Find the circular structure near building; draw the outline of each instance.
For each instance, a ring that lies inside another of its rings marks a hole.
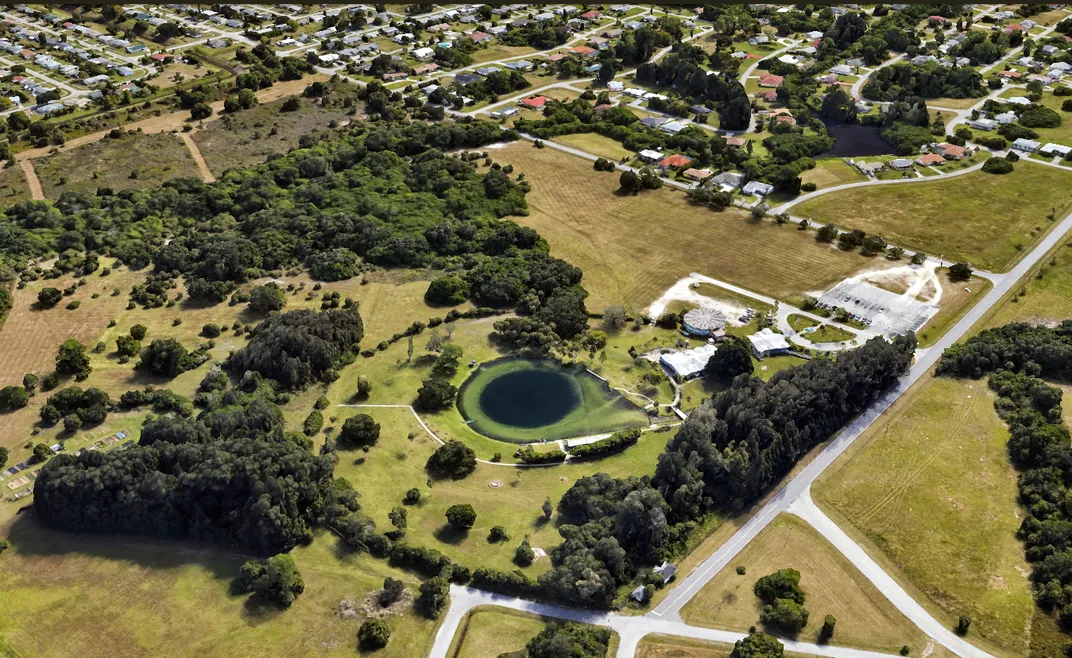
[[[702,307],[688,311],[683,318],[683,325],[686,332],[699,336],[707,337],[725,329],[727,321],[725,314],[713,307]]]

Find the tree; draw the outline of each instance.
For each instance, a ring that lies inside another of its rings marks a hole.
[[[122,334],[117,337],[116,344],[117,354],[121,357],[133,357],[139,354],[141,350],[141,343],[132,336],[128,334]]]
[[[457,530],[468,530],[474,526],[477,516],[475,511],[471,504],[455,504],[448,508],[445,514],[448,523]]]
[[[238,575],[232,583],[235,593],[251,593],[283,607],[289,607],[304,590],[304,582],[291,556],[285,552],[264,560],[252,559],[243,564]]]
[[[418,589],[419,594],[414,604],[414,608],[430,619],[436,619],[447,604],[449,599],[449,581],[444,576],[438,576],[423,582]]]
[[[446,408],[453,403],[458,389],[445,380],[439,379],[429,379],[423,381],[422,387],[418,390],[417,405],[420,409],[427,411],[437,411]]]
[[[23,378],[23,387],[29,394],[33,394],[41,379],[36,375],[32,373],[27,373]]]
[[[382,619],[367,619],[360,627],[358,633],[359,646],[363,650],[373,650],[381,648],[387,645],[390,637],[390,631],[388,626]]]
[[[800,580],[800,572],[794,569],[785,568],[763,577],[757,580],[754,586],[754,594],[765,603],[772,603],[777,599],[790,599],[800,604],[804,603],[805,595],[799,584]]]
[[[800,632],[807,623],[810,612],[800,604],[792,599],[775,599],[773,603],[765,606],[759,619],[763,624],[776,629],[787,635],[794,636]]]
[[[209,118],[213,113],[212,108],[207,103],[201,102],[194,105],[191,109],[191,120],[201,120]]]
[[[621,329],[624,325],[626,321],[626,311],[623,305],[615,305],[607,307],[604,311],[603,320],[603,324],[606,329],[610,331],[615,331]]]
[[[31,462],[38,463],[48,460],[53,454],[50,447],[44,443],[37,443],[33,448],[32,453]]]
[[[603,658],[607,654],[611,631],[602,627],[571,622],[550,622],[548,626],[528,642],[525,647],[529,658]]]
[[[130,336],[136,340],[140,341],[144,339],[147,333],[148,328],[144,325],[138,324],[134,324],[131,328],[129,332]]]
[[[501,526],[493,526],[489,533],[488,542],[495,543],[509,540],[509,536],[505,527],[500,525]]]
[[[824,622],[818,637],[820,643],[824,643],[830,640],[833,637],[836,621],[835,617],[831,615],[825,615]]]
[[[407,529],[408,525],[407,519],[408,513],[406,509],[402,507],[394,507],[388,514],[389,519],[394,527],[398,530],[403,532]]]
[[[733,336],[719,346],[709,359],[704,370],[707,376],[725,381],[729,381],[741,374],[751,374],[754,370],[750,346],[747,340],[737,336]]]
[[[283,289],[274,282],[269,282],[263,285],[254,286],[250,291],[249,309],[257,313],[266,314],[270,312],[282,310],[286,305],[286,297]]]
[[[420,500],[421,496],[419,489],[415,488],[410,488],[404,496],[403,503],[411,505],[417,504]]]
[[[69,414],[63,418],[63,423],[65,431],[72,433],[77,432],[83,425],[82,419],[76,414]]]
[[[429,458],[425,468],[435,477],[450,477],[454,479],[461,479],[472,473],[476,466],[475,452],[461,441],[451,440],[438,448]]]
[[[57,375],[74,375],[83,379],[89,375],[92,370],[85,346],[74,339],[67,339],[60,347],[55,359]]]
[[[146,347],[141,350],[140,358],[134,369],[145,370],[156,375],[168,377],[173,377],[201,365],[208,359],[208,354],[202,351],[191,353],[175,338],[155,339]]]
[[[448,378],[453,376],[457,371],[463,352],[462,348],[452,343],[447,343],[442,347],[442,351],[437,358],[433,369],[434,373],[439,376]]]
[[[346,419],[339,433],[338,440],[339,447],[350,448],[375,445],[380,435],[380,426],[369,414],[359,414]]]
[[[28,403],[29,395],[27,391],[24,387],[11,385],[0,388],[0,410],[9,411],[25,407]]]
[[[620,192],[627,194],[635,194],[639,192],[640,186],[639,178],[636,173],[631,170],[626,170],[621,173],[619,178]]]
[[[782,658],[784,654],[784,647],[776,638],[765,633],[753,632],[743,639],[736,642],[729,658]]]
[[[38,293],[37,297],[39,306],[46,308],[54,307],[62,298],[62,293],[59,289],[52,287],[45,287]]]
[[[4,467],[7,463],[9,456],[8,448],[0,446],[0,468]]]
[[[816,241],[830,243],[837,239],[839,232],[837,228],[832,224],[825,224],[817,230]]]
[[[390,577],[385,578],[383,588],[379,595],[378,599],[381,606],[387,607],[400,600],[405,590],[404,583],[400,580]]]
[[[957,625],[954,631],[959,635],[966,635],[969,630],[972,623],[971,617],[966,615],[959,616]]]
[[[545,499],[545,500],[541,508],[545,520],[550,520],[553,512],[553,507],[549,497]]]
[[[949,266],[949,278],[953,281],[967,281],[972,277],[973,271],[971,267],[965,263],[957,263]]]
[[[535,559],[535,554],[530,545],[526,538],[515,550],[514,562],[523,567],[531,565]]]
[[[368,379],[365,375],[360,375],[358,378],[358,395],[363,398],[368,398],[372,390],[372,386]]]
[[[320,410],[315,409],[310,412],[303,424],[303,433],[305,436],[312,437],[316,435],[322,429],[324,421],[323,416]]]

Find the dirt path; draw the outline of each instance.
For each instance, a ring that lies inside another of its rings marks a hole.
[[[125,131],[141,131],[148,134],[172,131],[181,131],[184,124],[191,123],[189,110],[183,110],[178,112],[152,117],[121,126]],[[275,83],[272,87],[256,92],[259,103],[268,103],[290,95],[300,93],[310,84],[315,81],[328,79],[326,75],[319,74],[296,80]],[[61,152],[102,140],[110,133],[111,129],[107,129],[68,140],[65,144],[55,149]],[[20,162],[50,155],[55,147],[50,146],[23,151],[16,155],[16,160]],[[224,101],[217,101],[210,104],[214,112],[209,122],[219,118],[224,106]]]
[[[216,179],[203,157],[196,143],[189,133],[179,133],[179,136],[185,144],[188,150],[196,163],[202,179],[206,183],[214,182]]]
[[[33,200],[44,200],[45,198],[41,184],[31,161],[27,160],[20,160],[19,164],[24,174]]]

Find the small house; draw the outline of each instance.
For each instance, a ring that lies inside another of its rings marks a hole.
[[[774,189],[773,185],[757,181],[751,181],[742,188],[742,193],[748,196],[765,196],[771,193]]]
[[[790,350],[790,345],[784,335],[774,332],[769,328],[765,328],[754,334],[747,337],[751,345],[752,352],[756,357],[761,359],[765,357],[780,354],[784,354]]]
[[[890,165],[893,169],[898,170],[906,170],[912,168],[913,164],[912,160],[907,158],[898,158],[890,161]]]
[[[780,87],[785,79],[781,76],[770,74],[766,74],[759,77],[759,87]]]
[[[915,162],[921,166],[932,166],[944,164],[946,161],[940,154],[934,153],[930,153],[919,156]]]
[[[1011,149],[1028,153],[1035,153],[1041,148],[1041,144],[1039,142],[1023,138],[1018,138],[1011,145]]]
[[[659,161],[657,167],[660,170],[664,170],[670,168],[678,168],[689,164],[692,159],[686,156],[678,154],[674,154]]]
[[[543,96],[534,96],[520,101],[520,104],[529,109],[542,109],[550,99]]]
[[[656,162],[663,159],[664,155],[659,151],[648,149],[644,149],[639,152],[639,156],[641,160],[647,163]]]

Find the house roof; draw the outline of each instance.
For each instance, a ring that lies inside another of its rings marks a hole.
[[[550,99],[544,96],[536,96],[530,98],[524,99],[521,103],[529,107],[534,108],[540,108],[544,106]]]
[[[773,332],[770,328],[765,328],[760,331],[747,337],[755,350],[761,354],[772,351],[789,349],[789,344],[784,335]]]
[[[688,178],[698,180],[702,180],[706,178],[711,175],[710,171],[692,168],[684,170],[683,175]]]
[[[936,153],[931,153],[920,156],[917,160],[918,163],[925,166],[928,166],[945,163],[945,159],[940,155]]]
[[[759,82],[762,85],[770,85],[781,86],[784,80],[785,79],[781,76],[771,74],[761,75]]]
[[[679,167],[688,164],[692,159],[686,156],[679,154],[675,154],[665,158],[658,163],[659,167]]]

